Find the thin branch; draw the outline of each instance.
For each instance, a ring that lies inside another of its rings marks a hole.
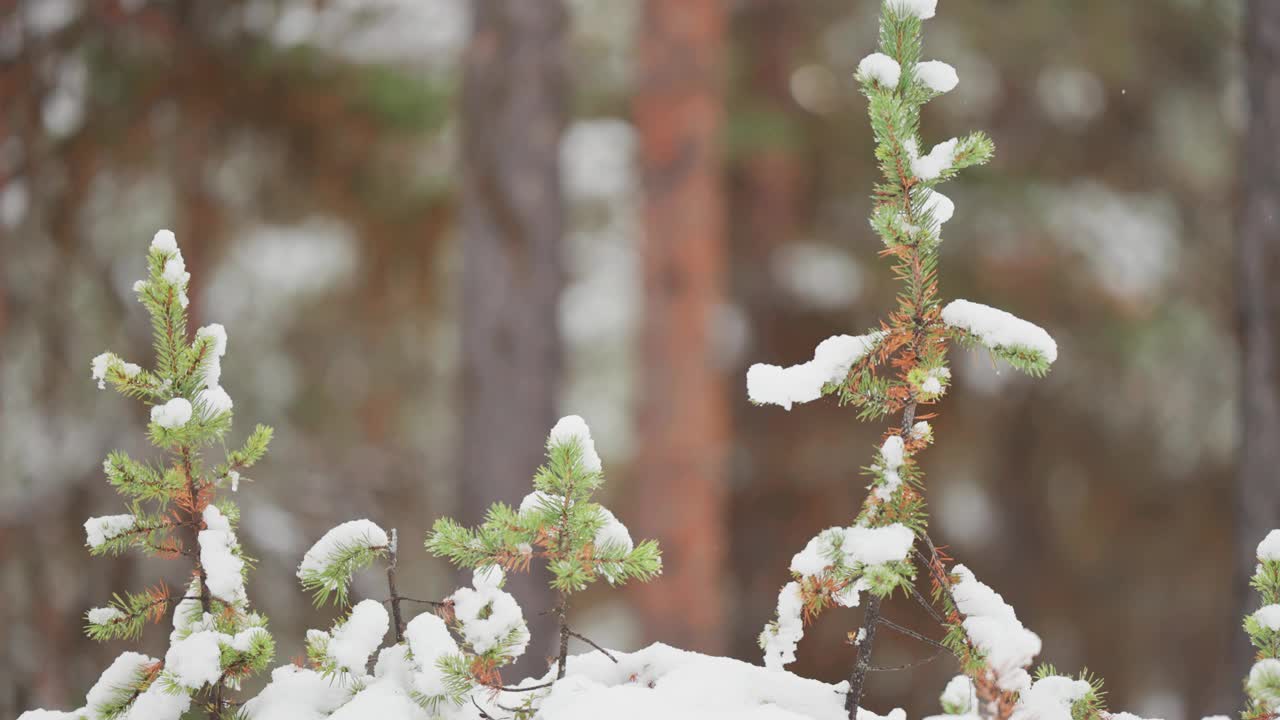
[[[869,668],[869,672],[887,672],[907,670],[927,664],[934,661],[943,654],[943,650],[938,650],[931,656],[927,658],[902,665],[885,667],[873,667]]]
[[[932,646],[942,651],[951,651],[946,646],[939,642],[881,616],[879,619],[880,624],[884,625],[906,636]]]
[[[607,650],[588,638],[570,629],[568,632],[569,635],[586,643],[609,658],[614,664],[619,664],[619,660]]]
[[[924,597],[914,585],[909,585],[908,588],[910,593],[920,606],[924,608],[936,622],[943,625],[947,624],[945,619],[938,611],[930,601]]]
[[[419,599],[403,596],[398,596],[395,598],[390,598],[380,601],[384,604],[392,603],[395,600],[410,602],[428,605],[436,607],[443,607],[447,605],[447,602],[440,601]]]
[[[486,684],[481,683],[483,686],[493,690],[508,692],[529,692],[549,688],[554,685],[554,681],[532,686],[515,687]]]
[[[474,696],[470,696],[471,701],[476,708],[479,713],[481,718],[485,720],[497,720],[490,715],[479,705]]]

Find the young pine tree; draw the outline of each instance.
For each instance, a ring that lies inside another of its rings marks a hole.
[[[1248,706],[1242,717],[1246,720],[1271,720],[1280,714],[1280,530],[1272,530],[1257,548],[1258,565],[1250,584],[1259,594],[1264,606],[1245,619],[1244,628],[1257,651],[1255,662],[1245,683]]]
[[[227,716],[230,704],[225,691],[237,689],[242,679],[268,666],[275,649],[265,618],[249,608],[244,579],[250,563],[236,539],[237,506],[218,493],[226,488],[236,491],[242,472],[263,458],[272,430],[259,424],[242,448],[227,453],[221,463],[206,461],[206,450],[223,442],[232,426],[232,400],[220,384],[221,360],[227,349],[227,336],[221,325],[210,325],[188,334],[186,293],[189,277],[173,234],[164,230],[154,236],[147,258],[148,278],[134,284],[136,294],[152,318],[156,365],[148,370],[108,352],[92,359],[92,377],[102,389],[109,383],[120,393],[151,406],[148,439],[162,454],[154,460],[138,460],[121,451],[112,452],[103,463],[106,479],[125,500],[125,513],[89,519],[85,524],[87,546],[94,556],[132,551],[186,563],[190,577],[179,594],[161,584],[140,592],[126,592],[86,614],[88,636],[101,641],[138,639],[146,624],[173,615],[169,649],[163,660],[128,651],[119,656],[89,692],[84,707],[69,714],[34,710],[23,717],[95,720],[176,720],[196,711],[214,719]]]
[[[547,464],[539,469],[533,480],[534,491],[525,497],[517,509],[499,502],[491,507],[483,524],[472,531],[447,518],[437,521],[425,545],[431,552],[465,568],[501,568],[507,571],[528,572],[535,558],[543,561],[551,577],[549,583],[559,599],[553,611],[558,621],[557,679],[565,677],[569,638],[582,636],[573,631],[568,621],[571,596],[601,577],[614,586],[632,579],[647,581],[661,572],[661,557],[657,542],[650,540],[635,545],[628,530],[608,509],[591,501],[594,493],[603,483],[602,467],[586,423],[576,415],[561,419],[551,431],[547,444]]]
[[[875,187],[872,223],[901,288],[896,309],[876,328],[863,336],[835,336],[818,345],[813,361],[787,368],[757,364],[747,373],[748,393],[753,402],[791,407],[829,394],[858,409],[859,419],[900,418],[886,433],[866,474],[870,479],[870,491],[851,527],[829,529],[816,536],[791,564],[793,579],[780,593],[777,617],[760,636],[767,666],[780,667],[792,662],[805,622],[831,606],[865,606],[864,624],[850,639],[859,648],[846,703],[851,718],[855,717],[869,670],[877,628],[891,627],[955,652],[975,683],[981,706],[1008,718],[1019,691],[1032,687],[1027,668],[1041,648],[1039,638],[1021,625],[1012,609],[963,567],[950,568],[929,537],[919,454],[935,439],[927,412],[947,393],[951,378],[947,352],[952,343],[983,347],[1016,368],[1037,376],[1045,374],[1057,356],[1056,344],[1043,329],[996,309],[962,300],[943,306],[937,282],[938,254],[944,224],[952,218],[956,206],[936,188],[967,168],[987,163],[995,151],[989,138],[980,132],[942,142],[923,154],[919,118],[925,104],[958,86],[957,72],[944,62],[922,59],[922,23],[936,14],[936,0],[884,0],[880,19],[879,51],[861,61],[856,76],[867,99],[882,179]],[[950,631],[940,643],[890,623],[880,614],[881,602],[900,589],[925,606]],[[916,588],[916,558],[921,560],[935,589],[932,602]]]

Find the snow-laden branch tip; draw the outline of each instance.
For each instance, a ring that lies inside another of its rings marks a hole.
[[[1025,628],[1018,619],[1014,610],[993,589],[981,582],[965,566],[956,566],[952,573],[960,578],[952,589],[957,608],[965,617],[963,626],[973,644],[984,653],[988,665],[995,674],[999,688],[1008,691],[1022,691],[1030,686],[1031,678],[1026,669],[1041,650],[1041,639],[1033,632]]]
[[[1043,328],[998,309],[965,300],[956,300],[945,307],[941,315],[942,321],[948,326],[964,333],[1020,369],[1035,372],[1044,372],[1058,357],[1058,348],[1056,342]]]
[[[244,560],[240,557],[239,544],[229,521],[215,505],[208,505],[203,514],[206,529],[200,531],[198,537],[201,564],[207,575],[207,586],[214,597],[232,606],[241,606],[247,602],[244,578]]]
[[[1075,703],[1085,698],[1092,691],[1092,687],[1088,682],[1057,675],[1051,675],[1035,681],[1030,688],[1021,692],[1011,720],[1073,720],[1072,708]]]
[[[843,335],[830,338],[819,344],[811,361],[786,368],[765,364],[752,365],[747,374],[748,399],[757,404],[774,404],[790,410],[793,404],[810,402],[821,397],[825,386],[843,381],[853,365],[872,352],[883,338],[883,333],[876,332],[858,337]]]
[[[341,602],[345,600],[348,585],[354,572],[369,565],[377,555],[386,549],[390,540],[386,531],[370,520],[362,519],[344,523],[331,529],[307,551],[297,570],[297,576],[306,589],[315,591],[317,602],[323,602],[332,594]]]
[[[921,180],[926,182],[936,180],[955,165],[956,154],[959,143],[959,138],[953,138],[942,143],[935,145],[928,154],[920,156],[918,143],[914,139],[910,139],[904,142],[904,146],[908,153],[911,160],[913,174]]]
[[[137,518],[131,514],[120,514],[122,515],[103,516],[90,518],[83,524],[86,532],[86,545],[90,548],[95,549],[107,542],[135,528],[137,524]]]
[[[487,566],[473,571],[473,588],[459,588],[450,598],[454,605],[454,611],[462,636],[477,654],[484,654],[501,647],[503,655],[513,658],[521,656],[528,645],[530,637],[521,609],[513,596],[501,589],[505,574],[497,566]]]
[[[888,88],[896,88],[901,78],[901,66],[896,60],[882,53],[877,52],[867,56],[860,61],[855,76],[861,81],[867,83],[875,83]]]
[[[915,68],[916,78],[933,92],[940,94],[944,94],[954,89],[959,83],[958,73],[953,66],[941,61],[925,61],[917,64]]]

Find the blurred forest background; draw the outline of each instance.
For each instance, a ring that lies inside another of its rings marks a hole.
[[[882,430],[827,402],[785,411],[748,405],[743,376],[750,362],[802,362],[827,335],[862,332],[892,305],[894,284],[867,223],[875,166],[864,104],[850,75],[876,42],[877,0],[0,0],[0,718],[33,706],[71,707],[117,650],[84,640],[81,614],[117,590],[156,581],[164,563],[88,558],[81,523],[119,510],[99,468],[108,449],[143,450],[144,410],[92,385],[88,360],[108,347],[133,360],[148,357],[149,328],[130,291],[153,231],[172,227],[188,260],[195,323],[223,322],[232,337],[223,382],[236,401],[238,438],[257,420],[277,427],[272,455],[239,491],[247,550],[259,560],[249,595],[270,616],[283,662],[301,652],[304,629],[328,624],[292,578],[302,552],[332,524],[364,516],[401,531],[401,586],[432,598],[452,588],[449,569],[411,548],[441,513],[475,524],[489,501],[519,502],[556,416],[573,412],[588,419],[605,460],[610,502],[637,535],[662,539],[668,572],[651,586],[589,599],[587,633],[624,650],[654,640],[759,661],[754,639],[772,611],[790,559],[818,529],[848,522],[864,490],[859,474]],[[937,538],[1010,601],[1045,641],[1044,660],[1105,675],[1112,706],[1173,720],[1235,710],[1243,648],[1239,569],[1266,528],[1280,523],[1268,477],[1251,500],[1236,476],[1243,432],[1237,271],[1270,280],[1257,257],[1233,264],[1247,157],[1276,169],[1276,137],[1240,154],[1250,123],[1245,28],[1280,28],[1274,1],[1253,0],[1267,20],[1247,19],[1244,0],[945,0],[926,28],[926,55],[957,66],[961,86],[928,107],[923,131],[934,141],[985,128],[999,147],[995,164],[946,188],[959,206],[943,247],[942,293],[1011,309],[1054,333],[1063,353],[1047,381],[1030,381],[974,352],[953,357],[957,381],[935,424],[940,443],[923,458]],[[874,675],[866,705],[930,715],[952,666],[943,658],[914,671]],[[801,646],[797,673],[842,680],[854,654],[844,636],[860,619],[853,611],[827,614]],[[878,646],[877,663],[891,665],[928,656],[929,648],[893,637]],[[528,582],[515,590],[531,617],[547,602]],[[895,600],[888,617],[924,627],[914,606]],[[1237,514],[1238,503],[1259,511],[1252,525]],[[375,577],[359,592],[382,597]],[[167,632],[145,635],[153,653]]]

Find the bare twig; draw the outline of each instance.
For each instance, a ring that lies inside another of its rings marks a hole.
[[[869,672],[889,672],[906,670],[921,666],[934,661],[943,654],[943,650],[939,650],[927,658],[902,665],[885,667],[873,667],[869,668]]]
[[[537,685],[517,687],[485,684],[483,686],[493,690],[516,693],[517,692],[529,692],[549,688],[554,685],[554,681]]]
[[[607,650],[588,638],[574,631],[569,630],[569,635],[578,639],[586,643],[609,658],[614,664],[620,664],[617,658]]]
[[[906,636],[930,645],[942,651],[951,651],[946,646],[939,642],[881,616],[879,619],[880,624],[884,625]]]
[[[427,600],[414,598],[403,596],[399,596],[395,599],[405,602],[410,602],[428,605],[436,607],[445,607],[448,603],[443,601]],[[384,604],[392,602],[392,598],[382,601]]]
[[[924,597],[913,584],[908,587],[910,593],[920,606],[924,608],[936,622],[943,625],[947,624],[945,619],[928,599]]]

